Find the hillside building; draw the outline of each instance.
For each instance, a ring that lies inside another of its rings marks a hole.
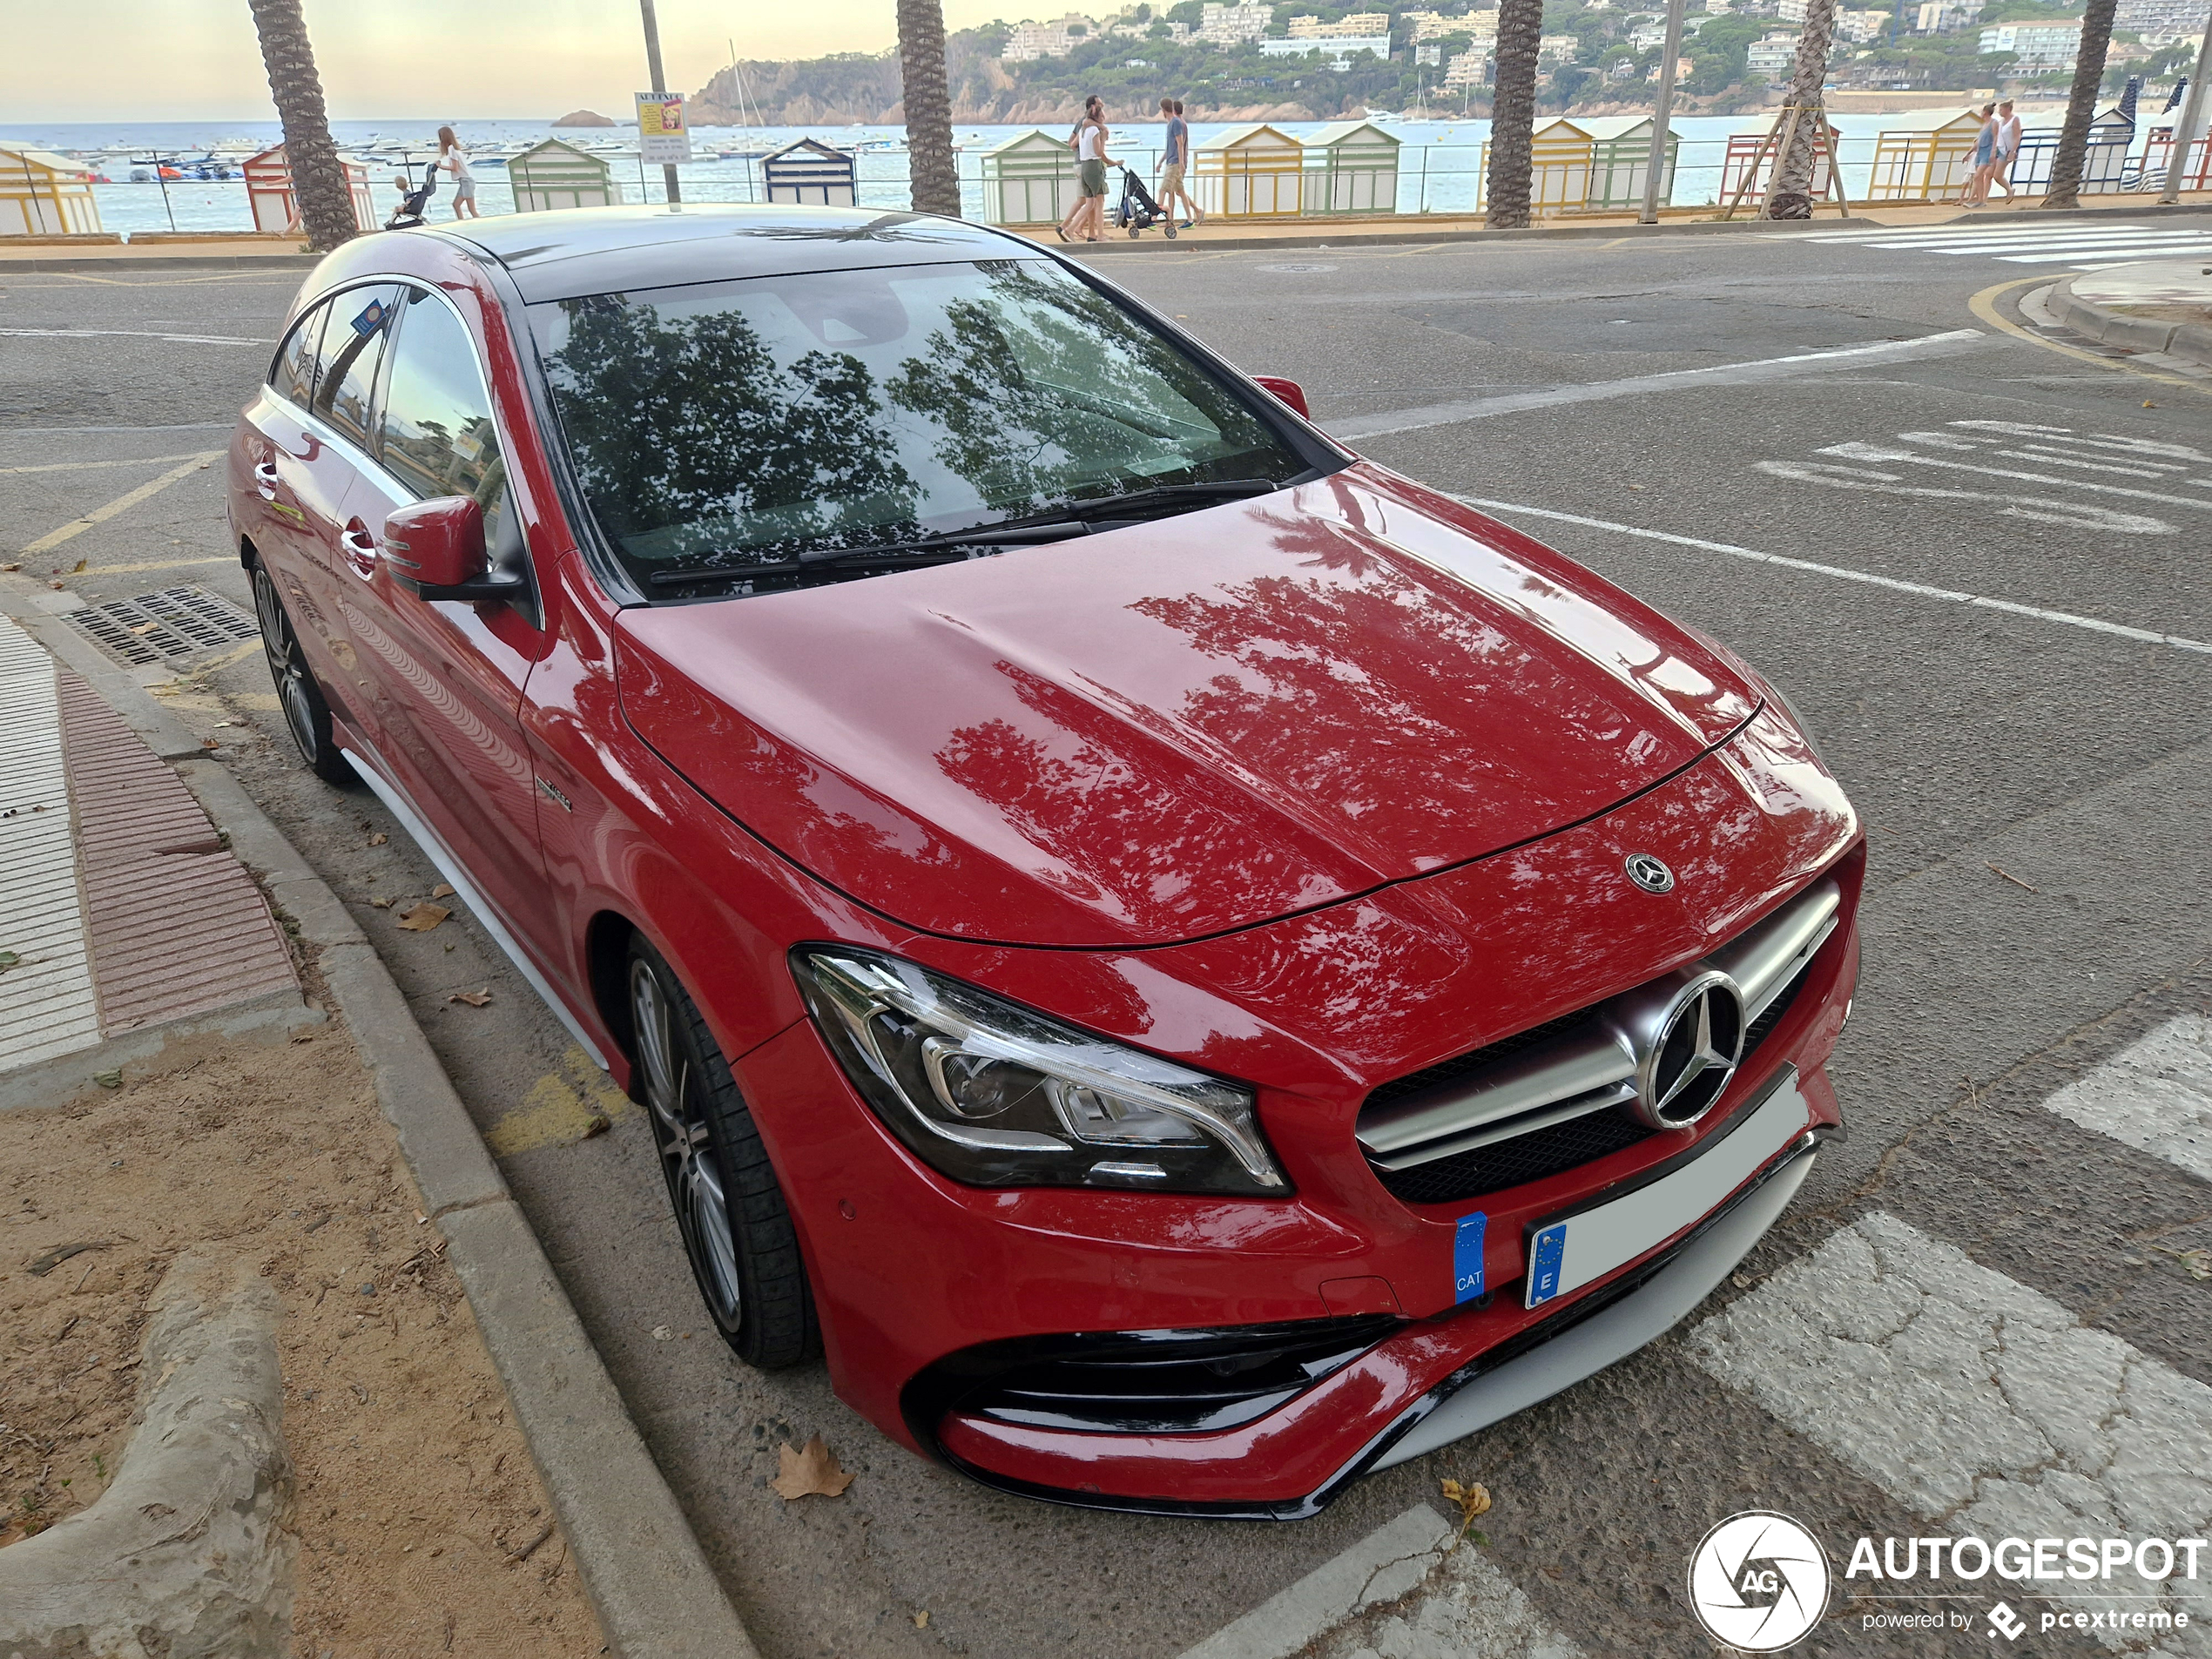
[[[2004,23],[1984,28],[1980,32],[1979,51],[1985,54],[2013,51],[2019,55],[2010,71],[2022,75],[2069,71],[2074,67],[2080,44],[2082,24],[2077,20],[2046,23]]]
[[[1098,33],[1098,24],[1082,14],[1071,12],[1047,22],[1025,21],[1015,26],[1001,51],[1001,62],[1023,62],[1066,55],[1076,42]]]

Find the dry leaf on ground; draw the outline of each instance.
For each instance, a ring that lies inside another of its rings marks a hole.
[[[368,836],[367,844],[371,846],[386,845],[388,841],[388,835],[381,831],[372,833]]]
[[[440,883],[433,889],[430,896],[435,900],[456,895],[457,890],[450,884]]]
[[[448,1001],[461,1002],[475,1008],[482,1008],[487,1006],[492,999],[492,995],[487,988],[482,990],[457,992],[450,995]]]
[[[427,901],[420,901],[411,906],[398,917],[398,926],[402,929],[419,932],[427,932],[435,927],[450,915],[451,912],[444,907]]]
[[[1460,1507],[1462,1521],[1452,1548],[1469,1535],[1474,1520],[1492,1507],[1492,1497],[1485,1485],[1470,1482],[1464,1486],[1457,1480],[1447,1479],[1440,1483],[1442,1495]],[[1487,1546],[1489,1541],[1486,1533],[1475,1531],[1471,1534],[1479,1545]]]
[[[786,1443],[779,1447],[780,1474],[771,1482],[772,1488],[788,1501],[808,1495],[840,1496],[855,1477],[841,1468],[818,1433],[810,1437],[803,1449],[795,1450]]]

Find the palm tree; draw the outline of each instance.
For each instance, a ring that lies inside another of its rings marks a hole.
[[[959,216],[962,206],[953,147],[944,24],[940,0],[897,0],[903,105],[909,156],[912,206],[916,212]]]
[[[1821,95],[1833,37],[1835,0],[1810,0],[1797,46],[1787,103],[1798,113],[1784,152],[1777,157],[1765,207],[1766,217],[1777,220],[1811,218],[1811,187],[1820,128],[1827,120]]]
[[[1542,26],[1542,0],[1501,0],[1495,48],[1495,77],[1487,191],[1487,224],[1493,228],[1520,229],[1530,225],[1531,152],[1538,59]]]
[[[2050,179],[2041,206],[2047,208],[2076,207],[2089,132],[2103,78],[2117,0],[2087,0],[2067,115],[2053,161]]]
[[[287,158],[301,222],[313,251],[327,252],[359,233],[350,185],[329,132],[326,106],[300,0],[248,0],[257,30],[272,93],[281,120]]]

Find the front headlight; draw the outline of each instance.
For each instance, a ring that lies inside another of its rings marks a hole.
[[[856,1088],[902,1143],[934,1169],[956,1180],[981,1186],[1089,1185],[1164,1190],[1285,1195],[1291,1189],[1260,1133],[1251,1091],[1060,1023],[962,982],[896,958],[842,947],[803,946],[791,954],[796,981],[828,1044]]]

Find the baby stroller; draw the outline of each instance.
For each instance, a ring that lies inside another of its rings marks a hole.
[[[399,206],[383,227],[388,230],[420,227],[424,225],[428,204],[435,196],[437,185],[437,169],[435,163],[426,164],[421,185],[406,191]]]
[[[1173,218],[1163,211],[1133,170],[1123,167],[1123,186],[1120,201],[1115,212],[1114,222],[1125,228],[1132,239],[1156,223],[1164,224],[1166,236],[1172,240],[1178,234]]]

